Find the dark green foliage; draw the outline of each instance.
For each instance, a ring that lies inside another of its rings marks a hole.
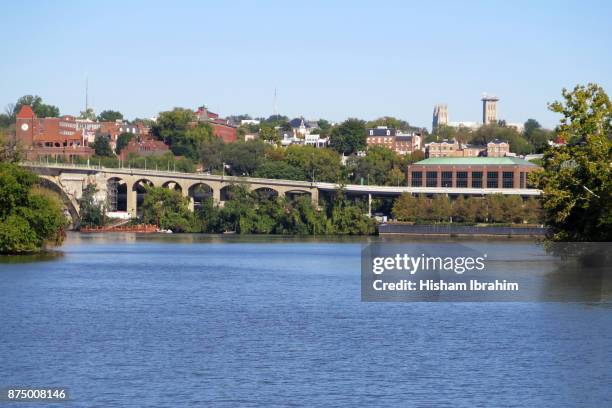
[[[36,252],[46,245],[60,245],[63,240],[66,221],[62,213],[60,204],[57,198],[43,190],[35,188],[38,181],[37,176],[13,164],[5,163],[0,163],[0,253],[21,253]]]
[[[98,191],[95,184],[88,184],[83,190],[82,196],[79,200],[80,216],[80,226],[89,227],[97,227],[105,225],[107,220],[106,217],[104,205],[95,200],[95,195]]]
[[[576,86],[573,91],[563,90],[563,101],[551,104],[549,109],[563,115],[559,125],[556,130],[560,139],[574,142],[564,146],[548,149],[544,156],[542,172],[533,174],[532,179],[543,192],[543,206],[547,225],[552,229],[550,239],[554,241],[568,241],[583,242],[612,240],[612,164],[612,103],[603,89],[595,84],[584,86]]]
[[[236,184],[229,188],[228,199],[221,208],[214,205],[211,199],[205,200],[193,214],[189,209],[189,200],[176,191],[165,188],[149,187],[142,206],[142,222],[157,225],[165,229],[170,229],[175,232],[199,232],[216,233],[231,231],[242,234],[301,234],[305,235],[328,234],[371,234],[375,232],[375,222],[366,215],[363,206],[350,202],[341,194],[334,198],[333,203],[319,208],[313,205],[309,195],[298,196],[292,199],[253,192],[246,185]]]
[[[29,105],[37,116],[41,118],[50,117],[59,117],[60,113],[59,108],[55,106],[43,103],[42,98],[37,95],[26,95],[19,98],[14,106],[13,113],[13,121],[16,114],[17,114],[23,105]]]
[[[134,137],[134,134],[124,132],[119,135],[117,139],[116,145],[116,149],[115,149],[117,154],[120,154],[121,152],[129,143]]]
[[[276,179],[295,180],[304,180],[304,171],[301,169],[284,161],[266,161],[256,170],[254,176],[256,177]]]
[[[94,143],[91,146],[95,151],[96,156],[109,157],[115,156],[114,155],[107,136],[99,135],[95,137]]]
[[[365,122],[358,119],[351,118],[345,121],[331,130],[330,139],[330,147],[342,154],[349,155],[365,149],[367,136]]]
[[[200,149],[203,143],[209,141],[213,138],[212,129],[208,124],[197,122],[194,112],[188,109],[179,108],[175,108],[171,111],[161,112],[156,122],[151,129],[153,135],[167,144],[175,155],[188,157],[193,160],[198,160]]]
[[[147,187],[146,194],[142,206],[142,221],[147,224],[153,224],[158,226],[163,229],[169,229],[175,232],[190,232],[194,230],[195,221],[194,215],[189,209],[189,200],[182,196],[181,192],[161,187]]]
[[[122,120],[123,118],[123,114],[118,111],[108,110],[104,110],[98,115],[97,120],[99,121],[103,121],[114,122],[117,120]]]

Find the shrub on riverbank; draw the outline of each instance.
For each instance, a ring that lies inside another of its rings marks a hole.
[[[467,197],[459,196],[452,202],[447,196],[436,195],[432,200],[422,195],[415,197],[407,193],[401,195],[395,202],[392,210],[394,218],[400,221],[445,223],[449,221],[467,223],[499,223],[512,224],[521,223],[542,224],[542,211],[540,202],[532,197],[524,201],[518,196],[505,196],[501,194],[495,194],[482,198]]]
[[[229,188],[227,200],[222,208],[214,205],[211,197],[205,200],[197,206],[194,212],[189,211],[189,200],[176,191],[163,188],[149,187],[142,206],[142,222],[155,224],[164,229],[169,229],[175,232],[192,232],[219,233],[231,231],[241,234],[246,234],[345,235],[359,235],[374,234],[376,227],[374,221],[369,218],[360,206],[349,201],[339,192],[332,201],[318,208],[313,205],[309,196],[298,197],[293,199],[273,196],[251,191],[244,185],[235,185]]]
[[[60,245],[63,241],[66,221],[62,213],[60,202],[56,197],[37,187],[38,177],[32,173],[13,164],[7,163],[0,163],[0,253],[7,254],[15,254],[36,252],[48,245]]]

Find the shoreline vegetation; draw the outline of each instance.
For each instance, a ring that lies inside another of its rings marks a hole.
[[[529,182],[544,192],[540,200],[498,195],[476,198],[459,197],[452,202],[447,196],[420,197],[404,194],[394,201],[387,199],[373,199],[372,211],[391,215],[398,221],[444,225],[448,223],[538,224],[543,220],[549,232],[548,241],[612,241],[612,103],[602,88],[594,84],[562,91],[563,101],[550,104],[549,108],[563,117],[554,132],[562,144],[543,148],[542,170],[531,175]],[[224,145],[211,136],[206,124],[190,129],[188,111],[175,110],[161,114],[159,122],[153,125],[153,134],[167,142],[175,156],[159,158],[155,165],[191,172],[196,162],[207,163],[203,170],[211,172],[228,169],[228,174],[263,177],[341,182],[348,180],[384,185],[405,183],[404,165],[416,157],[400,157],[389,149],[378,147],[368,149],[366,156],[360,157],[355,152],[365,149],[365,122],[352,118],[330,129],[331,149],[318,149],[308,146],[290,146],[286,149],[274,148],[262,142],[241,142]],[[223,207],[214,205],[211,198],[199,201],[192,212],[189,200],[173,189],[148,187],[139,209],[139,218],[132,223],[152,224],[172,232],[301,235],[367,235],[376,233],[376,221],[368,216],[368,206],[364,199],[349,197],[342,189],[321,198],[319,205],[314,205],[309,197],[287,198],[252,192],[245,185],[237,184],[231,187]],[[0,235],[0,254],[34,253],[63,243],[67,224],[61,200],[55,193],[41,187],[38,177],[17,165],[20,153],[6,128],[0,127]],[[107,222],[103,203],[94,202],[95,185],[85,187],[81,203],[81,225],[94,228]],[[345,167],[340,163],[341,154],[350,156]],[[138,158],[149,166],[153,159]]]

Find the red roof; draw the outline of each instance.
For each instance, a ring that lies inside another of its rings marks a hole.
[[[36,116],[34,112],[30,106],[28,105],[23,105],[17,115],[17,118],[28,119],[35,118]]]

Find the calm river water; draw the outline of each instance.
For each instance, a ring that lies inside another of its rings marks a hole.
[[[605,303],[366,303],[360,301],[360,252],[365,239],[334,241],[265,237],[152,236],[71,234],[62,249],[63,256],[28,262],[0,263],[0,386],[68,387],[74,407],[287,406],[562,407],[612,407],[612,307]],[[495,241],[482,243],[492,250],[500,249],[518,255],[535,245],[524,241]],[[13,406],[45,406],[41,404],[18,403]]]

